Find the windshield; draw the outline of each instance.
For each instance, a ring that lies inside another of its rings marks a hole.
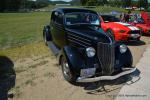
[[[73,13],[69,13],[65,14],[65,21],[66,25],[70,25],[83,24],[98,25],[100,24],[99,18],[96,14],[90,13],[85,13],[81,12],[83,13],[79,12],[75,12]]]
[[[101,16],[106,23],[106,21],[109,22],[120,22],[120,20],[114,16],[105,15],[101,15]]]

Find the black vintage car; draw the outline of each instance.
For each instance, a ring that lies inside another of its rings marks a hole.
[[[124,75],[129,74],[135,71],[137,69],[133,67],[132,66],[132,61],[133,61],[131,53],[127,46],[121,43],[115,41],[109,34],[104,32],[100,27],[100,22],[99,17],[97,13],[93,11],[85,9],[73,8],[57,8],[52,11],[50,25],[45,26],[43,30],[43,35],[46,45],[48,45],[57,57],[62,70],[63,75],[66,80],[71,83],[82,82],[94,82],[102,80],[113,80],[118,78]]]

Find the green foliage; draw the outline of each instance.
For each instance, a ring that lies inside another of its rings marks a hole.
[[[6,10],[13,11],[15,11],[19,9],[21,4],[22,0],[0,0],[0,12],[2,12]]]
[[[124,7],[128,7],[132,6],[131,2],[132,4],[132,0],[122,0],[122,6]]]
[[[86,6],[93,6],[97,5],[98,1],[97,3],[97,0],[89,0],[86,2]]]
[[[49,0],[38,0],[34,1],[30,0],[0,0],[0,12],[9,11],[18,11],[20,8],[25,9],[34,8],[38,8],[45,7],[49,5]]]
[[[106,0],[80,0],[81,4],[85,6],[85,5],[88,6],[94,6],[107,4],[109,2]]]
[[[41,8],[49,5],[49,0],[36,0],[36,2],[35,3],[37,8]]]
[[[89,0],[80,0],[81,4],[81,5],[85,6]]]
[[[138,7],[141,7],[148,8],[148,0],[138,0]]]

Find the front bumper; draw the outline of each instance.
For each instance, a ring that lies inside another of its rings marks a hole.
[[[76,82],[82,82],[80,83],[90,82],[94,82],[102,80],[113,80],[125,75],[132,73],[137,70],[135,69],[137,68],[125,68],[121,70],[124,70],[120,73],[112,76],[103,76],[91,78],[79,77],[77,78]]]
[[[130,34],[129,38],[128,36],[128,41],[139,41],[141,36],[140,34]]]

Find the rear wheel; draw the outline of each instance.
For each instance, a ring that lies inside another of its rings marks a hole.
[[[67,81],[72,84],[75,84],[76,82],[76,77],[72,72],[67,61],[65,57],[61,57],[61,67],[63,75],[66,81]]]
[[[46,38],[46,33],[44,31],[43,36],[44,42],[46,46],[48,45],[47,36]]]
[[[45,26],[43,32],[43,37],[45,45],[48,45],[48,41],[52,41],[52,37],[50,33],[50,27],[49,26]]]

